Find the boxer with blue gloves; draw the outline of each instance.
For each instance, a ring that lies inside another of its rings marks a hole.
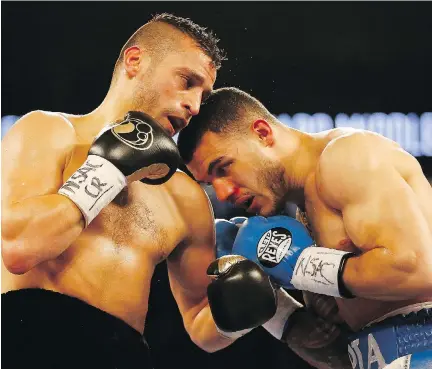
[[[355,254],[316,246],[305,227],[295,219],[285,216],[276,216],[267,218],[257,216],[249,218],[235,218],[229,221],[216,220],[217,257],[231,254],[232,258],[244,257],[260,266],[276,284],[289,289],[301,289],[313,292],[322,292],[339,297],[351,297],[343,284],[342,276],[345,260]],[[400,317],[389,318],[386,323],[369,328],[352,335],[351,342],[347,340],[349,357],[353,368],[361,368],[364,361],[377,364],[378,368],[386,366],[386,357],[397,358],[385,369],[424,368],[432,367],[432,360],[428,351],[411,353],[413,345],[421,344],[421,337],[432,336],[432,331],[426,327],[431,314],[428,310]],[[280,288],[278,294],[278,313],[263,326],[277,338],[287,341],[288,327],[293,326],[287,324],[291,315],[302,306]],[[425,327],[416,323],[419,319],[419,315],[423,315]],[[382,342],[380,348],[378,348],[374,335]],[[280,335],[273,333],[272,328],[284,334]],[[398,347],[391,343],[395,340],[399,340]],[[397,347],[398,352],[392,352]]]
[[[268,275],[272,276],[276,283],[288,289],[297,289],[339,297],[353,297],[343,283],[343,272],[346,260],[355,254],[339,250],[317,247],[306,228],[298,221],[293,218],[283,215],[266,218],[259,216],[252,217],[244,222],[237,235],[233,246],[232,253],[241,255],[255,262],[263,268]]]
[[[212,185],[219,200],[244,208],[248,213],[267,217],[279,214],[287,202],[296,204],[301,221],[305,224],[319,247],[314,247],[311,240],[300,236],[295,226],[280,229],[278,222],[270,225],[258,218],[251,218],[252,227],[245,225],[237,237],[234,253],[250,252],[249,257],[256,261],[282,285],[303,290],[305,305],[310,307],[307,297],[314,293],[327,300],[325,306],[334,309],[334,317],[345,323],[355,332],[347,350],[354,368],[382,369],[403,356],[429,351],[432,359],[432,237],[432,190],[418,161],[395,142],[366,130],[338,128],[316,133],[302,132],[281,122],[256,98],[236,88],[228,87],[214,91],[195,120],[178,137],[178,147],[183,160],[196,180]]]
[[[282,288],[277,287],[272,277],[272,282],[268,287],[276,292],[274,303],[277,308],[274,315],[261,326],[278,340],[285,342],[290,348],[311,365],[318,368],[345,369],[350,365],[346,352],[346,337],[343,330],[334,324],[326,321],[312,310],[305,309],[301,303],[297,301]],[[235,296],[229,296],[233,300],[223,299],[223,303],[215,296],[209,294],[209,305],[220,332],[228,337],[235,338],[240,337],[259,325],[259,320],[255,320],[252,328],[244,329],[244,316],[254,315],[262,321],[263,304],[267,304],[268,300],[263,302],[261,294],[262,287],[261,283],[254,288],[253,280],[247,287],[239,283]],[[244,217],[236,217],[229,220],[221,219],[215,219],[217,261],[213,262],[209,268],[208,272],[214,275],[214,267],[221,263],[225,265],[242,261],[243,265],[241,273],[238,269],[227,269],[225,277],[235,280],[244,274],[246,270],[254,272],[263,270],[261,266],[250,260],[244,259],[244,255],[233,255],[233,247],[239,230],[248,219]],[[227,317],[233,317],[234,323],[228,328],[229,332],[224,332],[221,327],[225,322],[219,324],[218,316]],[[253,305],[246,303],[243,296],[250,293],[258,297]],[[233,332],[239,325],[242,330]],[[242,250],[238,250],[238,254],[242,254]],[[226,286],[221,285],[221,290]]]
[[[267,274],[279,285],[285,288],[303,290],[339,297],[353,297],[344,285],[342,276],[346,259],[356,254],[337,250],[317,247],[306,228],[298,221],[290,217],[281,215],[267,218],[257,216],[247,219],[242,217],[242,222],[235,220],[226,221],[216,220],[216,233],[219,233],[218,254],[227,254],[240,255],[260,265]],[[226,240],[234,240],[232,247],[226,246]]]

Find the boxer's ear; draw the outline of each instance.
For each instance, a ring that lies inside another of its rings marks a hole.
[[[125,70],[127,74],[130,78],[134,78],[142,68],[146,68],[150,61],[148,54],[147,56],[144,50],[137,46],[133,46],[128,48],[124,51],[123,58],[123,65]]]
[[[274,133],[272,128],[270,124],[266,121],[262,119],[259,119],[254,122],[251,126],[251,128],[254,134],[259,138],[265,146],[272,146],[274,143]]]

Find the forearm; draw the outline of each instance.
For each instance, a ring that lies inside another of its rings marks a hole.
[[[304,360],[314,367],[322,369],[343,369],[348,368],[350,364],[348,359],[346,338],[339,326],[329,320],[317,315],[306,308],[285,291],[282,289],[278,289],[278,307],[275,315],[268,321],[263,326],[273,337],[287,344],[289,348]]]
[[[351,364],[349,360],[347,349],[347,345],[344,339],[339,338],[323,347],[307,347],[302,345],[296,340],[292,340],[291,337],[287,337],[285,341],[284,341],[291,350],[313,367],[320,369],[344,369],[349,368]]]
[[[210,310],[210,308],[207,303],[188,325],[187,330],[193,342],[198,346],[204,350],[211,353],[225,348],[232,344],[236,339],[224,336],[218,331]]]
[[[346,286],[355,296],[372,299],[385,300],[404,300],[428,294],[432,294],[431,281],[431,275],[430,271],[423,259],[415,256],[414,254],[409,257],[399,257],[391,254],[390,250],[383,248],[375,248],[359,256],[349,258],[346,262],[345,269],[343,275],[343,280]]]
[[[342,329],[338,325],[331,323],[307,310],[299,311],[292,315],[289,329],[282,339],[292,351],[315,368],[324,369],[345,369],[351,367],[347,350],[347,340],[346,335]]]
[[[19,274],[24,273],[43,261],[54,259],[69,247],[80,234],[84,227],[84,223],[82,213],[74,203],[64,196],[53,194],[24,200],[9,207],[2,215],[2,248],[3,260],[10,271]]]

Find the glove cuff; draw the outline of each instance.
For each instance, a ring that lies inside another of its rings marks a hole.
[[[355,255],[354,253],[346,253],[342,258],[339,268],[338,275],[338,285],[340,296],[347,299],[356,298],[346,286],[343,280],[343,273],[346,265],[346,261],[351,257]]]
[[[67,197],[74,202],[81,211],[85,220],[86,228],[90,223],[106,205],[108,205],[127,184],[125,176],[109,161],[97,155],[89,155],[85,163],[63,184],[57,193]]]
[[[346,252],[339,250],[320,247],[307,247],[300,255],[294,268],[293,276],[290,283],[298,290],[304,290],[320,294],[337,297],[351,298],[354,297],[347,289],[343,283],[342,276],[346,260],[350,257],[355,255],[354,253]]]
[[[228,339],[235,340],[245,335],[251,331],[252,331],[252,327],[251,329],[246,329],[238,331],[232,332],[228,332],[224,331],[221,329],[216,325],[217,330],[221,336]]]
[[[276,312],[274,316],[268,321],[262,325],[269,333],[280,341],[282,337],[289,318],[295,311],[303,307],[303,305],[296,300],[285,291],[281,287],[277,291],[278,304]]]

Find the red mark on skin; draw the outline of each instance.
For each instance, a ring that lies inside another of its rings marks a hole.
[[[239,195],[240,190],[239,187],[235,187],[233,191],[233,195],[235,196],[236,199],[240,194]]]
[[[239,187],[234,187],[233,191],[232,192],[229,196],[227,200],[233,204],[234,204],[236,200],[240,197],[241,194],[239,193],[240,191]]]
[[[353,245],[350,239],[347,238],[342,240],[338,243],[338,247],[339,247],[343,249],[348,249],[352,248]]]

